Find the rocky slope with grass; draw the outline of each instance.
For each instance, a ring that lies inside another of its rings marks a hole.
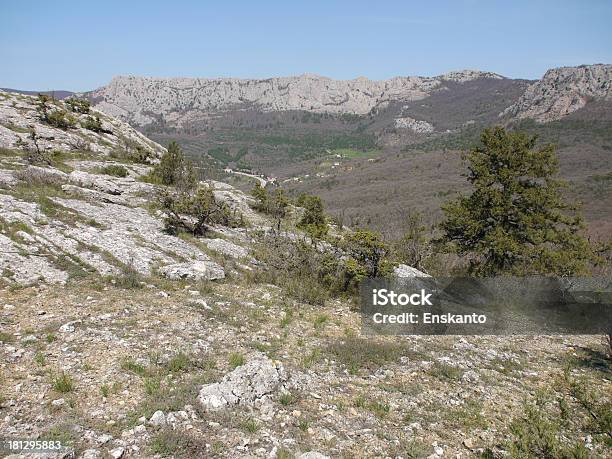
[[[36,98],[4,95],[0,126],[34,127],[46,140],[42,163],[29,164],[33,146],[5,142],[0,159],[0,437],[61,441],[63,450],[34,457],[125,458],[155,457],[292,458],[313,459],[345,457],[500,457],[507,455],[609,457],[610,362],[600,337],[361,337],[360,318],[351,299],[304,290],[311,286],[259,276],[268,260],[261,256],[261,236],[275,224],[269,216],[252,209],[252,198],[224,183],[208,181],[201,184],[245,220],[241,227],[211,226],[204,236],[172,235],[164,231],[164,218],[154,199],[161,187],[148,180],[154,153],[141,162],[118,142],[114,149],[105,144],[120,132],[137,142],[140,137],[119,121],[103,117],[104,130],[87,149],[69,149],[62,138],[92,135],[76,125],[62,129],[40,121]],[[143,138],[141,146],[161,154],[163,148]],[[305,237],[294,227],[283,236],[288,241]],[[419,272],[404,266],[396,274],[412,276]],[[301,210],[291,207],[289,221]]]
[[[138,151],[153,157],[159,156],[165,149],[159,145],[150,140],[127,124],[94,109],[88,109],[83,113],[73,110],[65,100],[49,99],[48,110],[51,114],[56,113],[64,115],[66,122],[70,125],[70,129],[59,129],[42,121],[39,110],[40,100],[35,96],[0,91],[0,148],[11,149],[36,149],[31,134],[35,133],[38,146],[43,151],[87,152],[98,153],[102,156],[112,156],[118,154],[132,154]],[[97,119],[101,120],[99,127],[87,128],[87,123]]]

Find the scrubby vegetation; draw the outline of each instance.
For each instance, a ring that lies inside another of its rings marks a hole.
[[[204,235],[210,225],[219,224],[230,227],[240,224],[239,218],[231,212],[228,206],[216,199],[212,190],[207,185],[198,185],[193,188],[174,190],[167,190],[162,193],[159,201],[163,210],[167,214],[165,219],[166,229],[170,234],[177,234],[184,231],[196,236]]]
[[[72,97],[65,100],[65,102],[69,107],[71,111],[81,114],[89,114],[90,112],[91,104],[89,100]]]
[[[195,174],[192,163],[186,159],[179,145],[175,142],[171,142],[168,147],[166,152],[162,156],[160,162],[155,167],[150,177],[155,182],[164,185],[185,189],[192,188],[197,180]]]
[[[304,213],[298,224],[298,227],[304,230],[314,239],[319,239],[325,236],[328,231],[327,221],[324,212],[324,205],[321,198],[313,195],[301,194],[296,201],[297,205],[304,208]]]
[[[190,161],[186,159],[179,145],[175,142],[171,142],[166,152],[162,157],[160,163],[156,165],[149,177],[151,181],[168,186],[159,193],[158,203],[166,215],[165,220],[165,228],[168,233],[175,234],[186,232],[196,236],[204,235],[211,225],[219,224],[230,227],[243,225],[242,216],[236,212],[232,212],[227,205],[217,199],[209,185],[201,183],[197,180],[193,166]]]
[[[84,129],[90,130],[94,132],[99,133],[108,132],[102,127],[102,122],[98,114],[93,117],[88,115],[81,124]]]
[[[115,164],[110,165],[106,166],[100,168],[100,173],[117,177],[127,177],[128,175],[128,171],[124,166]]]
[[[254,208],[259,211],[269,215],[275,220],[275,226],[277,231],[280,231],[281,222],[287,215],[290,202],[285,192],[282,188],[277,188],[271,193],[258,182],[257,182],[251,193],[256,200],[256,204]]]
[[[72,128],[76,126],[76,118],[65,110],[58,106],[52,107],[51,104],[52,99],[48,96],[39,93],[38,100],[38,113],[41,120],[53,127],[65,130]]]

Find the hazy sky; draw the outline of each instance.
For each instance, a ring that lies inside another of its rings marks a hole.
[[[509,77],[538,78],[550,67],[596,63],[612,63],[612,1],[601,0],[551,1],[528,0],[378,1],[257,0],[245,1],[130,0],[58,1],[0,0],[0,86],[34,90],[58,89],[89,90],[107,83],[113,75],[182,76],[217,77],[227,76],[259,78],[314,73],[340,79],[349,79],[361,76],[379,80],[400,75],[434,75],[465,68],[493,71]]]

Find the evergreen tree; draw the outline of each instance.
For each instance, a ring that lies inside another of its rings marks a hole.
[[[358,230],[353,233],[347,234],[343,242],[343,247],[347,255],[345,266],[349,281],[357,283],[361,282],[365,278],[375,278],[389,274],[391,267],[387,259],[388,252],[388,248],[379,233],[366,230]]]
[[[196,185],[197,180],[191,162],[186,159],[178,143],[171,141],[166,151],[162,156],[160,162],[155,168],[153,174],[162,185],[174,185],[180,188],[191,188]]]
[[[289,205],[289,200],[286,195],[282,188],[277,188],[272,195],[271,199],[269,212],[271,216],[275,219],[276,223],[276,229],[280,232],[281,223],[287,214],[287,209]]]
[[[264,187],[263,188],[258,180],[254,187],[251,191],[251,194],[257,201],[254,207],[258,211],[266,213],[268,212],[269,204],[269,198],[268,193]]]
[[[570,275],[588,273],[589,263],[595,258],[588,242],[580,233],[584,227],[580,216],[565,212],[576,210],[564,201],[560,191],[564,183],[555,178],[559,168],[554,145],[536,146],[536,138],[519,132],[508,132],[500,127],[484,130],[481,136],[482,146],[471,150],[465,157],[469,164],[468,180],[474,189],[469,196],[461,196],[443,206],[446,219],[441,225],[444,235],[441,239],[447,250],[470,257],[470,273],[480,275],[509,274],[513,275],[542,274]]]
[[[326,235],[328,229],[324,211],[324,207],[323,202],[320,197],[312,195],[307,195],[303,194],[298,198],[297,205],[304,207],[304,212],[302,217],[298,224],[298,227],[303,228],[312,238],[321,238]]]

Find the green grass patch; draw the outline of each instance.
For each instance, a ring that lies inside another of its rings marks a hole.
[[[60,393],[68,393],[74,391],[75,385],[73,378],[65,372],[61,372],[55,376],[52,381],[52,389]]]
[[[231,353],[229,357],[229,364],[231,369],[234,369],[245,364],[245,359],[243,355],[239,353]]]
[[[121,165],[117,165],[113,164],[114,165],[109,165],[98,169],[99,173],[111,176],[124,178],[128,176],[128,171],[125,167]]]

